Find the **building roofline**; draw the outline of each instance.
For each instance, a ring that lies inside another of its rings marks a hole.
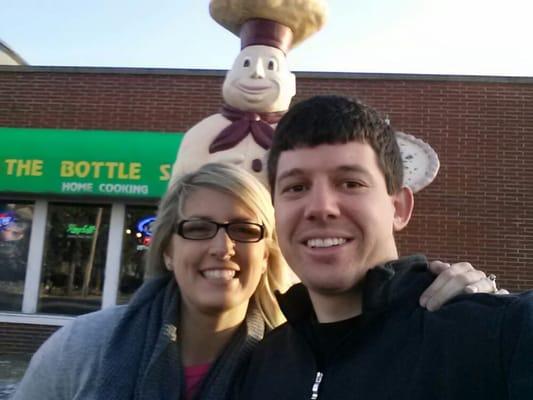
[[[27,66],[28,64],[25,60],[14,51],[4,42],[0,40],[0,49],[4,52],[16,62],[24,66]]]
[[[341,79],[378,80],[403,80],[465,82],[504,83],[518,83],[533,84],[533,77],[509,76],[460,75],[420,74],[392,73],[363,73],[341,72],[326,72],[294,71],[297,77],[302,78]],[[226,70],[212,69],[187,69],[165,68],[97,67],[52,66],[36,66],[22,65],[16,66],[4,65],[0,67],[0,72],[59,73],[104,74],[147,75],[167,75],[222,76],[226,75]]]

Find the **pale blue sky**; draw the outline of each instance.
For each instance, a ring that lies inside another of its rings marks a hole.
[[[329,19],[324,29],[290,52],[289,62],[293,71],[321,71],[533,76],[533,0],[365,0],[329,0]],[[32,65],[144,67],[228,69],[239,50],[239,40],[215,23],[208,14],[208,0],[0,0],[0,38]]]

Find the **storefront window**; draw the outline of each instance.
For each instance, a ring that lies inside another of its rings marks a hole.
[[[126,206],[126,218],[121,261],[122,260],[117,304],[123,304],[127,302],[142,283],[145,271],[144,265],[146,252],[150,243],[151,237],[151,224],[155,219],[156,207]]]
[[[4,202],[0,201],[0,311],[21,311],[25,277],[28,258],[29,242],[31,231],[33,212],[33,205],[26,203]]]
[[[110,216],[110,206],[59,204],[50,203],[48,212],[47,231],[38,311],[44,313],[79,315],[100,309],[101,305]]]

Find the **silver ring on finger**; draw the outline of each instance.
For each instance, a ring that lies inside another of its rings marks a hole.
[[[495,274],[489,274],[487,278],[491,281],[492,285],[493,285],[494,291],[497,291],[496,276]]]

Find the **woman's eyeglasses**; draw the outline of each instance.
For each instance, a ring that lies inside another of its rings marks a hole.
[[[206,240],[215,237],[220,228],[223,228],[231,239],[238,242],[252,243],[262,240],[264,236],[264,226],[260,224],[251,222],[240,222],[218,223],[213,221],[200,219],[183,220],[178,223],[176,227],[176,233],[186,239],[193,240]]]

